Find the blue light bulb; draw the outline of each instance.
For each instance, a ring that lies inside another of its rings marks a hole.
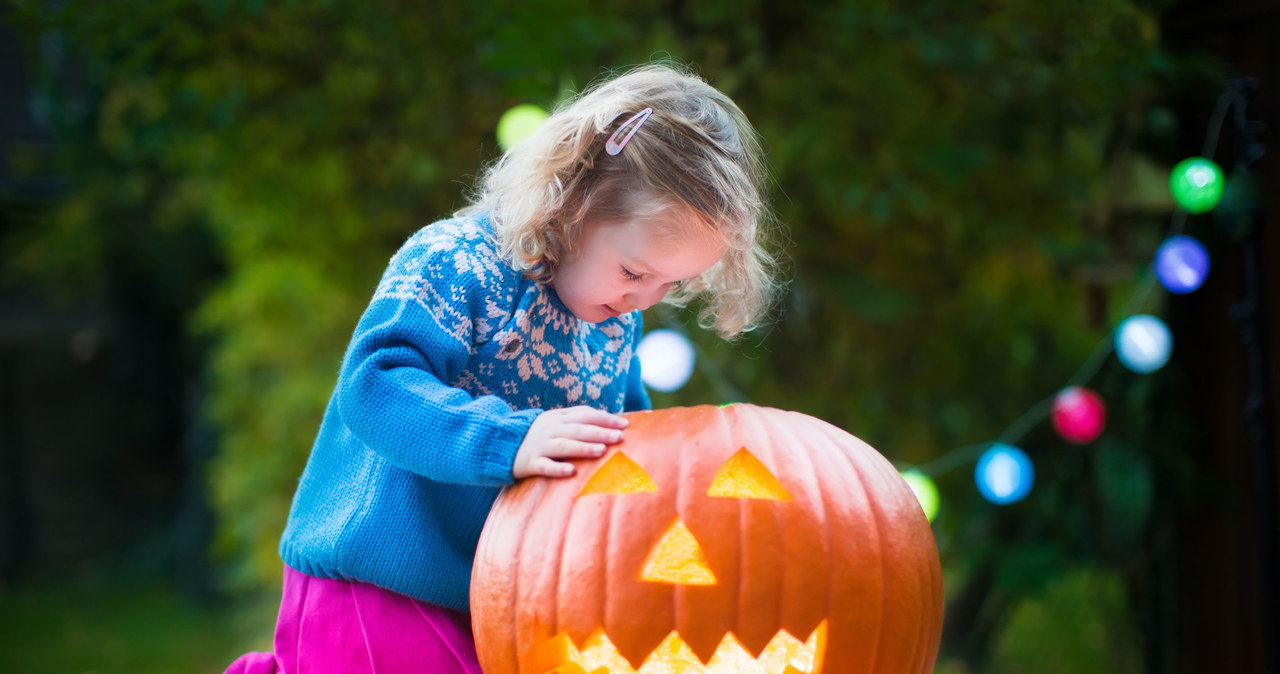
[[[1160,283],[1169,291],[1176,294],[1186,294],[1198,289],[1203,283],[1209,271],[1209,256],[1203,245],[1191,236],[1179,235],[1165,240],[1156,251],[1155,270]]]
[[[1021,449],[1002,443],[994,443],[980,458],[975,469],[975,481],[982,496],[991,502],[1000,505],[1010,504],[1025,498],[1030,491],[1034,481],[1034,469],[1030,459]]]

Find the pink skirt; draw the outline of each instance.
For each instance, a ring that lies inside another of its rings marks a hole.
[[[274,653],[246,653],[230,665],[225,674],[295,674],[431,672],[437,674],[481,674],[476,654],[469,614],[449,610],[368,584],[310,577],[286,566],[284,570],[283,595],[274,637]]]

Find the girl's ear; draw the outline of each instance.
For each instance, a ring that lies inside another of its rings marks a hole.
[[[561,233],[563,231],[558,224],[553,221],[544,235],[546,243],[544,254],[544,260],[549,269],[554,270],[570,249]]]

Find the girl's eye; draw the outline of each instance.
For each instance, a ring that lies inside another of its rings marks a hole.
[[[637,281],[641,279],[643,275],[636,274],[630,270],[624,267],[621,267],[624,278],[630,281]]]

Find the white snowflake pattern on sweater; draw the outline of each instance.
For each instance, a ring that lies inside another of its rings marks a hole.
[[[470,220],[450,220],[427,226],[410,238],[394,258],[373,298],[412,299],[431,316],[435,324],[476,356],[464,371],[448,383],[476,395],[497,395],[517,408],[548,408],[584,404],[605,408],[620,408],[626,388],[617,381],[624,378],[633,356],[638,314],[628,314],[596,324],[580,321],[560,302],[553,288],[527,280],[502,260],[495,240],[484,224]]]

